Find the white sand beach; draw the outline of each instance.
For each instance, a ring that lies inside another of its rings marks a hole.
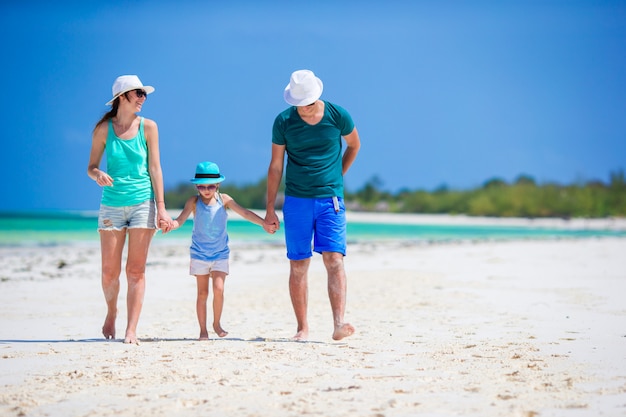
[[[0,416],[296,416],[626,416],[626,238],[435,244],[365,243],[350,246],[345,262],[348,275],[347,320],[357,328],[353,336],[338,342],[331,340],[332,325],[322,261],[316,254],[311,265],[309,307],[311,329],[309,342],[290,341],[296,329],[287,287],[288,265],[282,245],[233,245],[222,325],[230,332],[226,338],[199,342],[195,308],[195,278],[188,275],[188,245],[163,244],[156,236],[149,258],[146,296],[138,330],[140,346],[104,340],[100,332],[106,309],[99,282],[99,246],[0,249]],[[123,337],[126,315],[123,296],[119,297],[118,337]]]

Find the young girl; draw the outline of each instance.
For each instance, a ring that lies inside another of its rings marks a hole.
[[[209,291],[209,278],[212,278],[213,296],[213,328],[218,337],[225,337],[228,333],[222,328],[220,323],[224,300],[224,281],[229,272],[229,252],[227,226],[227,214],[226,209],[231,209],[247,220],[261,226],[269,233],[275,233],[273,225],[266,225],[263,219],[251,211],[242,207],[232,198],[228,195],[219,193],[219,185],[225,178],[220,172],[217,164],[210,162],[202,162],[197,165],[195,178],[190,181],[195,184],[199,195],[189,197],[180,215],[173,221],[172,230],[176,229],[183,225],[191,213],[195,214],[190,251],[190,275],[195,275],[197,280],[197,296],[196,307],[198,320],[200,327],[200,340],[208,340],[207,319],[207,302]]]

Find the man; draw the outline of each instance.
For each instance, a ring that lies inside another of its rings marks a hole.
[[[324,83],[310,70],[300,70],[292,73],[290,80],[284,92],[284,100],[292,106],[280,113],[274,121],[272,136],[272,155],[267,177],[267,202],[265,222],[276,229],[281,225],[275,210],[275,203],[283,172],[285,152],[287,155],[285,200],[283,206],[287,254],[290,264],[289,286],[291,299],[297,321],[295,340],[307,340],[309,332],[307,317],[308,271],[312,254],[310,241],[313,237],[313,251],[321,253],[328,277],[328,291],[334,322],[333,340],[340,340],[353,334],[355,330],[351,324],[344,322],[346,295],[346,276],[343,261],[346,251],[346,220],[343,196],[343,177],[354,161],[360,148],[360,139],[351,117],[346,110],[332,103],[320,99]],[[342,156],[342,137],[347,146]]]

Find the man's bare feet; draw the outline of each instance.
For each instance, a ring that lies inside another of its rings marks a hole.
[[[115,339],[115,323],[116,317],[107,315],[105,319],[104,326],[103,324],[102,331],[103,335],[107,340],[111,339]]]
[[[355,329],[351,324],[347,323],[343,323],[342,325],[336,326],[332,337],[335,340],[340,340],[344,338],[352,335],[355,331]]]
[[[203,329],[200,333],[199,339],[197,340],[209,340],[208,331],[204,330]]]
[[[219,323],[213,325],[214,330],[217,335],[221,338],[226,337],[224,336],[228,335],[228,332],[223,329]]]

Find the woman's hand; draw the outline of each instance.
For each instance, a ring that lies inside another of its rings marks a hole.
[[[163,209],[164,210],[158,210],[157,220],[157,224],[158,226],[161,230],[163,234],[167,233],[175,228],[174,226],[174,222],[171,218],[167,213],[167,211]]]
[[[113,186],[113,179],[105,172],[98,170],[98,172],[95,179],[96,183],[100,186]]]

